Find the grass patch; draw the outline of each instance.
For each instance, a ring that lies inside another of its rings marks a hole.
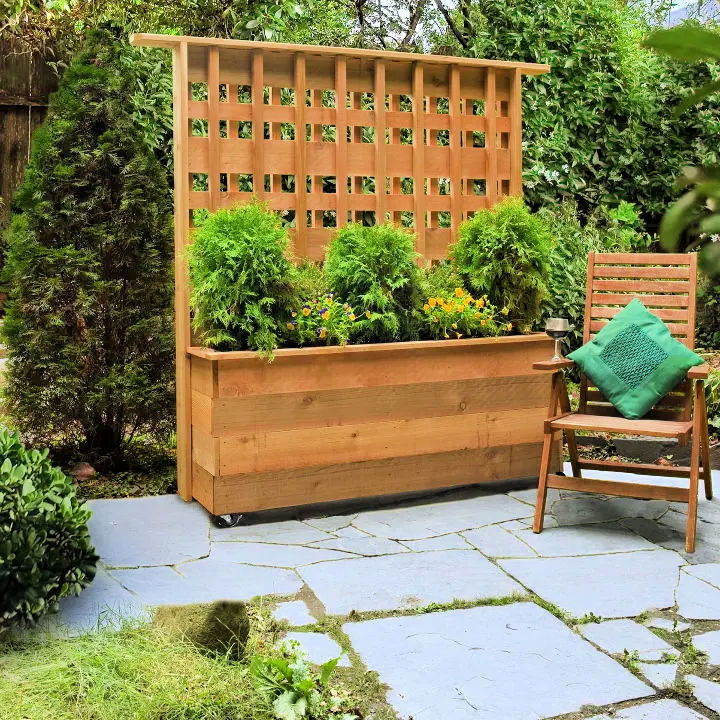
[[[286,659],[293,665],[297,659],[276,649],[280,633],[267,608],[252,604],[248,609],[251,621],[244,659],[235,662],[228,656],[209,654],[160,625],[128,623],[120,630],[104,630],[76,638],[9,642],[0,648],[0,719],[7,720],[271,720],[277,716],[250,668],[253,658],[264,658],[267,665],[274,669],[276,661]],[[364,717],[363,707],[372,712],[374,703],[384,700],[384,689],[370,678],[355,677],[339,670],[324,687],[317,686],[323,709],[306,714],[307,720],[329,720]],[[376,715],[379,720],[396,720],[391,711]],[[343,698],[342,711],[333,707],[332,698]]]

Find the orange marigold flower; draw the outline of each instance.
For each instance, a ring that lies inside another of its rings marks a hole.
[[[481,299],[479,299],[475,302],[476,306],[476,307],[480,308],[484,307],[484,301],[481,297]]]
[[[477,319],[481,318],[480,317],[480,313],[476,311],[474,314],[474,318]]]
[[[431,307],[430,304],[426,303],[425,303],[423,307],[423,309],[427,312],[430,308]]]
[[[481,326],[486,326],[486,320],[482,319],[484,320],[481,320]]]
[[[429,298],[427,305],[429,305],[429,307],[434,307],[438,304],[437,299],[433,297],[434,298]]]
[[[463,297],[464,293],[464,291],[462,288],[456,287],[454,293],[455,291],[455,296],[459,298],[459,297]]]

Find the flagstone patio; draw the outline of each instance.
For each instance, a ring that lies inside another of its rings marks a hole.
[[[66,599],[49,629],[76,634],[123,616],[142,616],[150,606],[269,596],[277,606],[273,612],[318,663],[338,653],[338,638],[319,634],[314,623],[325,614],[339,616],[352,649],[348,662],[377,671],[400,718],[418,720],[535,720],[558,717],[627,720],[691,720],[720,717],[720,689],[714,665],[696,667],[688,678],[696,695],[678,700],[661,697],[676,678],[677,664],[670,662],[674,629],[688,628],[712,663],[720,663],[720,623],[720,600],[720,500],[699,501],[698,554],[683,553],[684,506],[673,503],[602,497],[554,491],[548,498],[549,519],[541,536],[529,530],[535,490],[506,488],[460,490],[382,507],[331,514],[305,510],[264,523],[228,529],[216,529],[198,503],[186,504],[175,496],[92,501],[91,532],[103,564],[93,584],[77,598]],[[720,487],[720,472],[714,471],[716,487]]]

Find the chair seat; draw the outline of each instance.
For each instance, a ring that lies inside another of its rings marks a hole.
[[[679,437],[689,434],[692,429],[692,421],[671,421],[652,419],[637,419],[576,413],[571,413],[549,421],[550,425],[553,429],[572,430],[593,430],[601,432],[613,432],[634,435],[642,435],[662,437]]]

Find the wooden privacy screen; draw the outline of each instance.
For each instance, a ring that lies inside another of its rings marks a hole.
[[[186,501],[192,498],[191,330],[185,253],[193,211],[213,210],[260,197],[292,224],[296,256],[320,259],[334,227],[351,219],[370,220],[364,214],[414,225],[418,250],[426,260],[443,258],[460,222],[472,212],[493,205],[502,195],[521,194],[521,76],[548,72],[547,65],[351,49],[174,36],[137,34],[130,38],[133,45],[173,49],[175,248],[175,277],[178,491]]]
[[[545,73],[549,67],[542,65],[402,53],[167,36],[134,35],[133,44],[173,48],[176,77],[180,79],[180,93],[176,98],[176,141],[185,146],[176,160],[183,166],[186,210],[218,209],[259,196],[292,223],[296,256],[319,260],[335,226],[364,217],[369,221],[390,219],[414,226],[419,252],[430,260],[443,258],[460,222],[474,211],[494,205],[502,195],[521,195],[521,75]]]

